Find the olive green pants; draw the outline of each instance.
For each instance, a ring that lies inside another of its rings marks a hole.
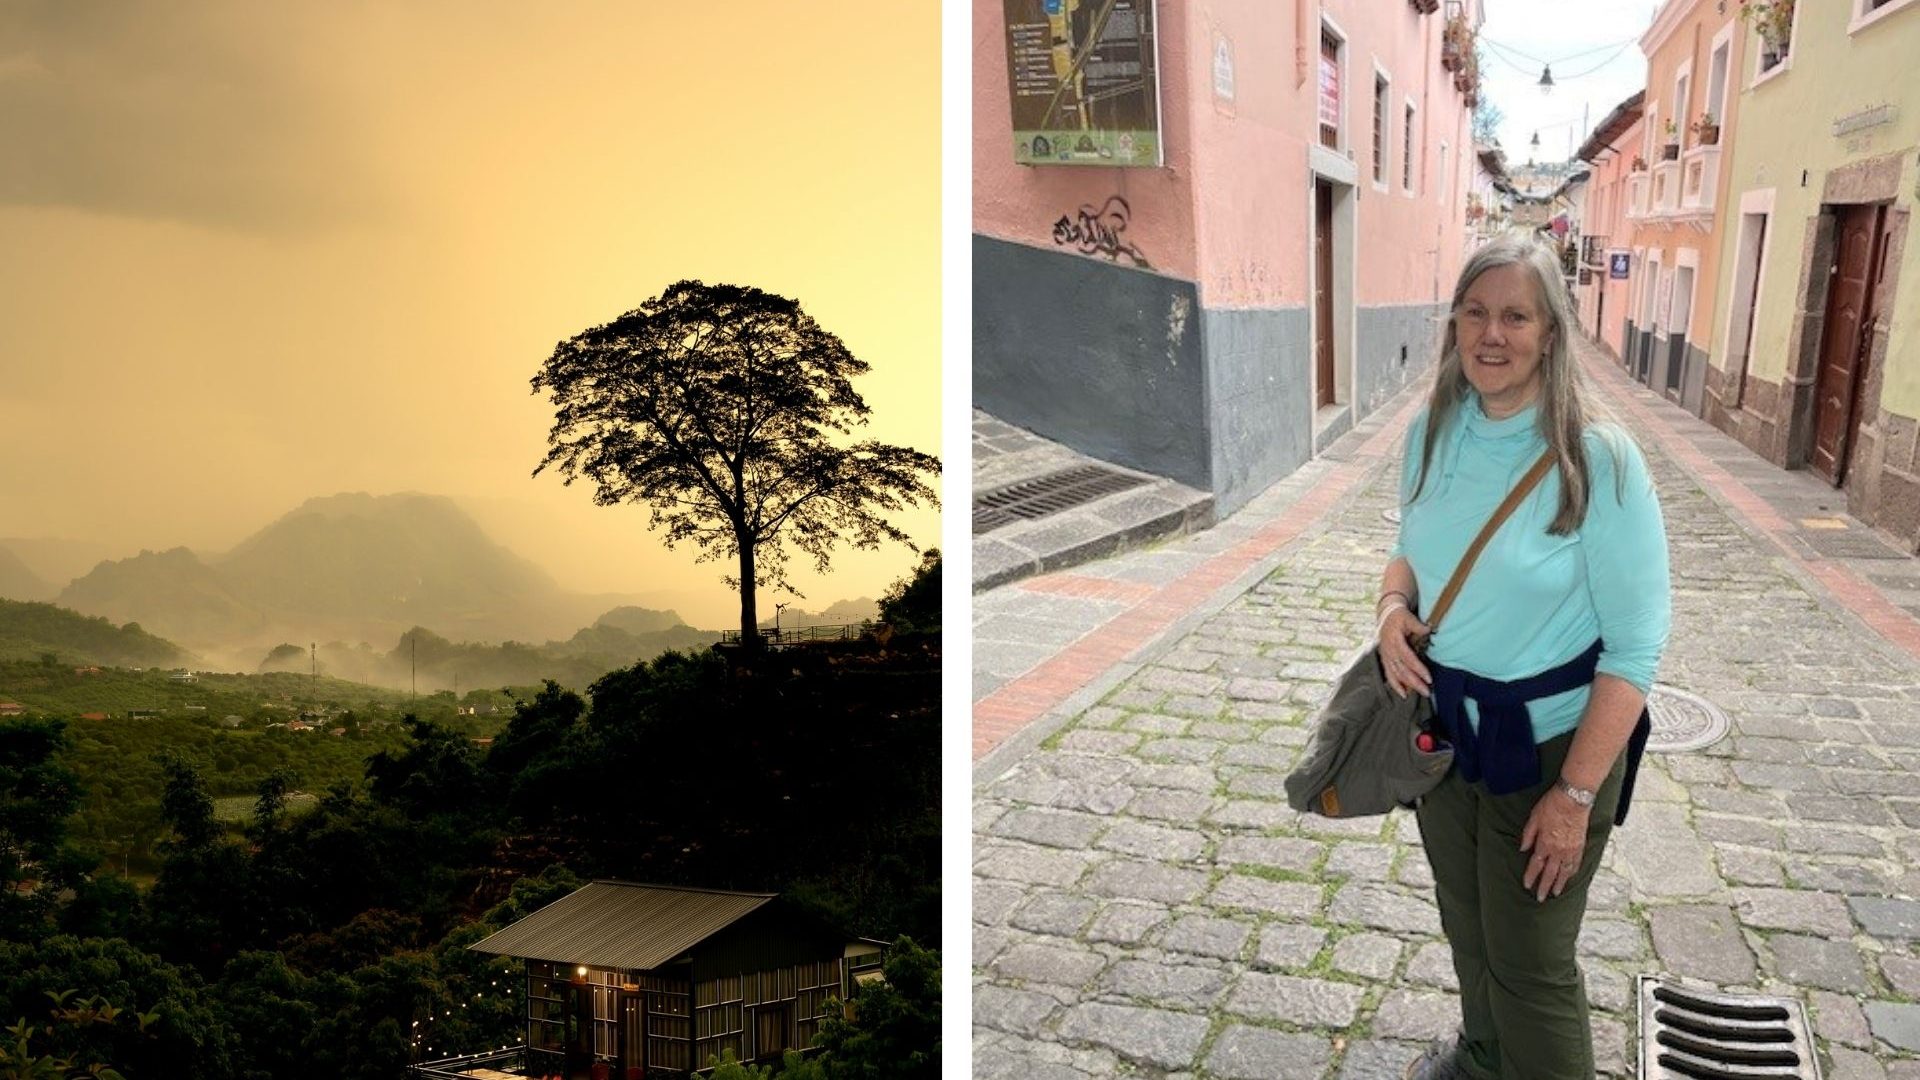
[[[1536,802],[1550,792],[1574,737],[1569,733],[1539,745],[1543,781],[1537,786],[1505,796],[1492,796],[1481,782],[1468,783],[1454,769],[1420,805],[1416,815],[1434,877],[1442,927],[1450,945],[1461,991],[1466,1067],[1481,1080],[1593,1080],[1594,1066],[1588,1002],[1575,951],[1591,882],[1612,826],[1624,774],[1625,754],[1616,761],[1592,806],[1581,866],[1561,895],[1540,902],[1521,884],[1530,855],[1519,850],[1521,836]]]

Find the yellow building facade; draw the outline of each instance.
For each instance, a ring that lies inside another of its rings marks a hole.
[[[1723,216],[1705,404],[1706,419],[1783,468],[1808,468],[1846,492],[1850,513],[1895,535],[1909,552],[1920,548],[1920,362],[1912,347],[1920,306],[1920,247],[1906,242],[1920,178],[1920,82],[1913,73],[1920,52],[1920,0],[1808,0],[1749,2],[1759,16],[1736,24],[1748,42],[1738,77],[1741,110],[1747,117],[1722,162],[1730,179]]]

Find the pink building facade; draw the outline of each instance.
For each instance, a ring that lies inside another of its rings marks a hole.
[[[1481,16],[1476,0],[1289,0],[1279,3],[1132,0],[1156,24],[1162,165],[1130,167],[1016,163],[1009,74],[1010,0],[974,0],[974,396],[977,407],[1101,459],[1167,476],[1212,494],[1223,515],[1299,466],[1432,364],[1467,237],[1465,210],[1474,164],[1469,115],[1478,77],[1466,61]],[[1071,13],[1078,0],[1047,0]]]
[[[1630,299],[1636,270],[1630,245],[1633,222],[1627,214],[1636,178],[1645,174],[1635,168],[1635,157],[1641,142],[1643,91],[1626,99],[1598,124],[1576,155],[1593,167],[1586,189],[1579,263],[1582,273],[1576,292],[1582,326],[1588,335],[1603,345],[1618,363],[1626,356]]]

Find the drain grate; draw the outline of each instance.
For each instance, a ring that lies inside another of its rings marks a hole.
[[[1699,750],[1720,740],[1730,731],[1731,721],[1725,712],[1702,697],[1670,686],[1656,683],[1647,701],[1652,728],[1646,748],[1651,751],[1678,752]]]
[[[1755,994],[1727,994],[1695,989],[1661,977],[1644,975],[1638,977],[1640,1049],[1639,1080],[1744,1080],[1764,1078],[1820,1079],[1820,1073],[1803,1004],[1792,998]]]
[[[1800,540],[1819,554],[1832,558],[1843,559],[1871,559],[1886,560],[1907,559],[1907,555],[1886,545],[1870,535],[1856,532],[1819,532],[1801,536]]]
[[[1123,491],[1150,483],[1150,478],[1132,475],[1095,465],[1084,465],[1064,470],[976,495],[973,500],[973,534],[978,535],[1024,520],[1039,519]]]

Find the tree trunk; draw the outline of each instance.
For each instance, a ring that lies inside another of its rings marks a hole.
[[[757,626],[754,547],[749,539],[736,534],[740,563],[740,635],[743,648],[757,650],[763,645]]]

